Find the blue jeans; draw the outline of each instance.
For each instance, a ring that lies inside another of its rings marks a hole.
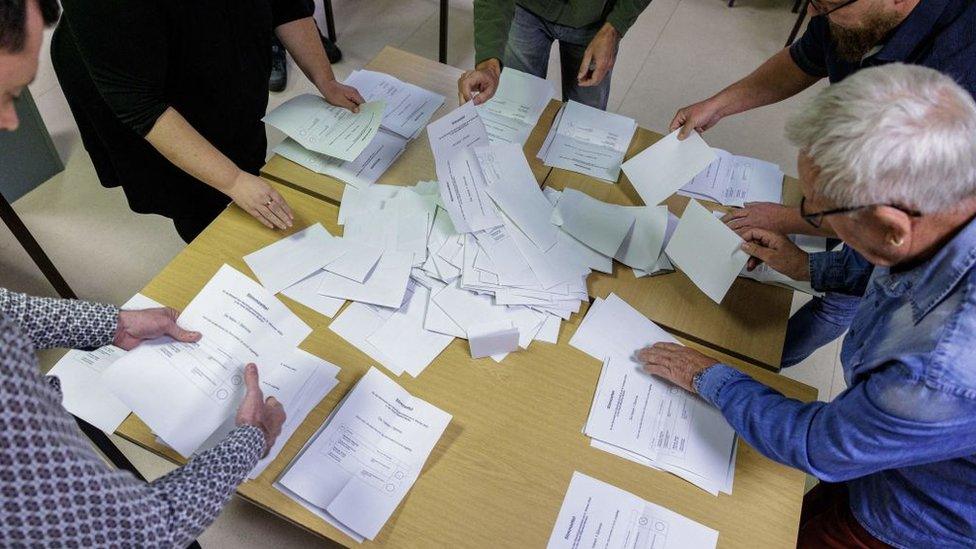
[[[576,28],[556,24],[546,20],[517,5],[509,33],[503,61],[505,66],[546,79],[552,41],[558,41],[561,67],[562,95],[564,101],[573,100],[605,111],[609,96],[611,72],[596,86],[582,87],[577,84],[577,76],[587,46],[602,26],[602,22],[591,26]]]
[[[829,292],[822,298],[816,297],[802,307],[789,319],[781,364],[782,368],[792,366],[802,361],[819,348],[841,336],[849,327],[861,300],[861,297]]]

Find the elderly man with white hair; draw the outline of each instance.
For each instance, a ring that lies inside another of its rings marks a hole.
[[[718,408],[739,434],[762,454],[825,480],[806,496],[800,528],[799,547],[972,547],[976,541],[976,213],[976,104],[968,93],[948,77],[926,67],[897,65],[866,69],[825,90],[788,123],[787,135],[800,150],[798,161],[803,190],[802,217],[814,226],[829,225],[845,242],[876,266],[842,347],[841,358],[848,389],[831,402],[804,403],[786,397],[734,369],[687,348],[663,343],[639,352],[646,370],[695,392]],[[751,229],[743,247],[752,256],[797,279],[810,278],[805,255],[780,234]]]

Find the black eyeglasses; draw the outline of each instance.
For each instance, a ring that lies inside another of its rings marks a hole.
[[[849,213],[877,206],[884,206],[893,208],[903,212],[911,217],[920,217],[924,214],[918,211],[891,204],[873,204],[851,207],[831,209],[818,212],[805,213],[805,195],[800,202],[800,214],[803,219],[814,228],[820,228],[823,222],[823,218],[830,215]]]
[[[809,3],[814,9],[818,15],[825,16],[837,11],[856,2],[858,0],[848,0],[832,8],[828,8],[824,7],[816,0],[810,0]]]

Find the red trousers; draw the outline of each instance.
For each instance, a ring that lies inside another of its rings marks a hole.
[[[798,549],[848,548],[869,549],[881,549],[891,547],[876,538],[863,528],[850,511],[847,486],[843,484],[833,484],[821,482],[806,494],[803,501],[797,545]]]

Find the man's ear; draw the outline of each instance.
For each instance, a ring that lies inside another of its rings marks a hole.
[[[908,254],[911,248],[911,240],[913,224],[911,216],[899,209],[887,206],[877,206],[872,213],[882,229],[883,247],[891,258],[901,258]]]

